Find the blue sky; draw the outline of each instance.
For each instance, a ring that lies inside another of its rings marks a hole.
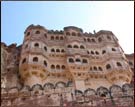
[[[23,42],[24,34],[25,29],[31,24],[35,24],[35,25],[39,24],[42,25],[48,29],[51,30],[51,29],[56,30],[62,30],[66,26],[76,26],[82,28],[84,32],[92,32],[93,34],[93,30],[97,31],[102,30],[111,30],[117,37],[121,46],[125,52],[125,53],[129,53],[129,54],[134,52],[134,2],[132,1],[118,1],[114,2],[110,1],[49,1],[16,1],[2,1],[1,8],[1,23],[2,21],[1,30],[1,41],[7,43],[5,44],[10,45],[12,43],[17,43],[17,45],[19,45]]]

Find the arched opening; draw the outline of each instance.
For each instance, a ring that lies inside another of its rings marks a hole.
[[[77,62],[81,62],[81,60],[77,58],[76,61]]]
[[[61,36],[60,39],[61,40],[65,39]]]
[[[111,37],[109,36],[106,37],[108,38],[106,39],[111,40]]]
[[[65,65],[62,65],[62,69],[65,69]]]
[[[47,34],[45,32],[44,37],[47,38]]]
[[[102,40],[102,38],[98,38],[98,41],[101,42]]]
[[[122,66],[120,62],[117,62],[117,66],[119,67],[123,67]]]
[[[56,36],[56,40],[59,40],[59,36]]]
[[[74,32],[72,32],[72,36],[76,36],[76,33]]]
[[[56,52],[60,52],[60,50],[58,49],[56,49]]]
[[[54,40],[54,36],[51,36],[51,40]]]
[[[27,35],[28,37],[30,34],[30,32],[28,32]]]
[[[33,60],[33,62],[38,62],[38,57],[34,57]]]
[[[74,45],[74,48],[80,48],[76,45]]]
[[[84,49],[84,46],[82,45],[79,47],[82,49]]]
[[[67,34],[65,35],[70,36],[70,33],[68,32],[65,33]]]
[[[36,34],[40,34],[40,31],[36,31]]]
[[[95,53],[98,55],[99,55],[99,52],[96,51]]]
[[[109,64],[107,64],[106,67],[106,69],[111,69],[111,65]]]
[[[34,44],[35,47],[39,47],[39,44],[37,43]]]
[[[51,52],[55,52],[55,50],[53,49],[51,49]]]
[[[112,51],[116,51],[116,49],[114,48],[112,48]]]
[[[102,68],[100,67],[97,68],[101,71],[102,71]]]
[[[86,38],[84,38],[85,43],[86,42]]]
[[[88,38],[87,41],[90,42],[92,41]]]
[[[26,62],[26,58],[24,58],[22,62],[22,64]]]
[[[51,65],[51,69],[55,69],[55,65]]]
[[[60,51],[63,53],[66,51],[63,49]]]
[[[92,52],[91,50],[91,54],[94,54],[93,50]]]
[[[94,66],[94,70],[97,71],[97,67]]]
[[[103,49],[102,54],[105,54],[107,52],[104,50]]]
[[[72,46],[70,45],[66,46],[69,48],[72,48]]]
[[[84,63],[88,63],[87,59],[83,59],[82,63],[83,62]]]
[[[47,51],[47,47],[45,45],[44,50]]]
[[[58,69],[60,69],[60,65],[56,65],[56,69],[60,70]]]
[[[72,63],[75,61],[71,58],[69,58],[69,62]]]
[[[95,39],[90,39],[93,41],[91,42],[96,42]]]
[[[44,61],[44,64],[47,68],[47,63],[48,62]]]

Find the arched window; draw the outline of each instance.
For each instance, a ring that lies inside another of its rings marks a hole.
[[[73,63],[75,61],[71,58],[69,58],[69,62]]]
[[[93,50],[92,52],[91,50],[91,54],[94,54]]]
[[[39,47],[39,44],[37,43],[34,44],[35,47]]]
[[[112,51],[116,51],[116,49],[114,48],[112,48]]]
[[[56,65],[56,69],[60,69],[60,65]]]
[[[87,41],[90,42],[92,41],[88,38]]]
[[[36,34],[40,34],[40,31],[36,31]]]
[[[66,46],[69,48],[72,48],[72,46],[70,45]]]
[[[92,71],[92,67],[90,67],[90,71]]]
[[[56,49],[56,52],[60,52],[60,50],[58,49]]]
[[[62,65],[62,69],[65,69],[65,65]]]
[[[129,65],[131,65],[132,67],[133,63],[129,61]]]
[[[28,32],[27,35],[28,37],[30,34],[30,32]]]
[[[111,69],[111,65],[109,64],[107,64],[106,67],[106,69]]]
[[[96,51],[95,53],[98,55],[99,55],[99,52]]]
[[[59,36],[56,36],[56,40],[59,40]]]
[[[67,33],[65,34],[69,36],[71,34],[69,32],[65,32]]]
[[[88,63],[89,62],[85,59],[84,58],[82,62],[84,63]]]
[[[76,33],[74,32],[72,32],[72,36],[76,36]]]
[[[84,49],[84,46],[82,45],[79,47],[82,49]]]
[[[102,70],[102,68],[100,67],[98,67],[101,72]]]
[[[55,65],[51,65],[51,69],[55,69]]]
[[[22,64],[26,62],[26,58],[24,58],[22,62]]]
[[[122,67],[121,63],[119,62],[117,62],[117,66]]]
[[[78,32],[78,36],[81,36],[80,32],[79,34]]]
[[[54,40],[54,36],[51,36],[51,40]]]
[[[47,63],[48,62],[44,61],[44,64],[47,68]]]
[[[51,49],[51,52],[55,52],[55,50],[53,49]]]
[[[80,48],[76,45],[74,45],[74,48]]]
[[[98,41],[101,42],[102,40],[102,38],[98,38]]]
[[[97,71],[97,67],[94,66],[94,70]]]
[[[89,51],[86,52],[89,54]]]
[[[105,54],[107,52],[104,50],[103,49],[102,54]]]
[[[60,38],[60,40],[63,40],[64,39],[62,35]]]
[[[38,62],[38,57],[34,57],[33,60],[33,62]]]
[[[47,51],[47,47],[44,47],[44,50]]]
[[[81,60],[77,58],[76,61],[77,62],[81,62]]]
[[[86,42],[86,38],[84,38],[85,43]]]
[[[44,37],[47,38],[47,34],[45,32]]]
[[[94,41],[95,43],[95,39],[91,39],[93,43]]]
[[[63,53],[66,51],[63,49],[60,51]]]
[[[108,38],[106,39],[111,40],[111,37],[109,36],[106,37]]]

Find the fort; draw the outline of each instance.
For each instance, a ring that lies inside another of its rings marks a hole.
[[[16,44],[12,44],[8,46],[4,43],[1,43],[1,96],[2,101],[1,107],[46,107],[51,106],[64,107],[79,107],[83,106],[88,107],[128,107],[134,107],[134,54],[125,54],[120,45],[116,36],[111,31],[101,30],[98,32],[94,32],[94,34],[85,32],[80,28],[72,26],[64,27],[64,29],[60,31],[49,30],[42,26],[38,25],[31,25],[26,28],[24,34],[24,38],[23,43],[19,46]]]

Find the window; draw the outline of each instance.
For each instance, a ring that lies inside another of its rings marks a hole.
[[[121,67],[122,66],[120,62],[117,62],[117,66]]]
[[[94,66],[94,70],[97,71],[97,67]]]
[[[72,32],[72,36],[76,36],[76,33],[74,32]]]
[[[56,52],[60,52],[60,50],[58,49],[56,49]]]
[[[95,42],[95,39],[92,39],[92,42]]]
[[[72,46],[70,45],[66,46],[69,48],[72,48]]]
[[[59,36],[56,36],[56,40],[59,40]]]
[[[88,63],[86,59],[83,59],[83,63]]]
[[[62,65],[62,69],[65,69],[65,65]]]
[[[51,49],[51,52],[55,52],[55,50],[53,49]]]
[[[98,41],[101,42],[102,40],[102,38],[98,38]]]
[[[24,58],[22,62],[22,64],[26,62],[26,58]]]
[[[129,65],[131,65],[132,67],[133,63],[129,61]]]
[[[104,50],[103,49],[102,54],[105,54],[107,52]]]
[[[40,31],[36,31],[36,34],[40,34]]]
[[[47,38],[47,34],[44,34],[44,37]]]
[[[79,34],[78,32],[78,36],[81,36],[80,32]]]
[[[76,59],[76,62],[81,62],[81,60],[80,59]]]
[[[82,45],[79,47],[82,49],[84,49],[84,46]]]
[[[61,40],[65,39],[61,36],[60,39]]]
[[[35,47],[39,47],[39,44],[37,43],[34,44]]]
[[[60,69],[60,65],[58,65],[57,64],[56,69]]]
[[[112,48],[112,51],[116,51],[116,49],[114,48]]]
[[[109,36],[106,37],[108,38],[106,39],[111,40],[111,37]]]
[[[106,69],[111,69],[111,68],[110,64],[107,64],[106,67]]]
[[[28,47],[28,44],[26,44],[25,49]]]
[[[86,38],[84,38],[85,43],[86,42]]]
[[[44,47],[44,50],[47,51],[47,47]]]
[[[38,62],[38,57],[34,57],[33,60],[33,62]]]
[[[70,33],[68,32],[66,32],[66,35],[70,35]]]
[[[27,35],[28,37],[30,34],[30,32],[28,32]]]
[[[53,65],[51,65],[51,69],[55,69],[55,66]]]
[[[102,68],[100,67],[98,67],[101,72],[102,70]]]
[[[51,36],[51,40],[54,40],[54,36]]]
[[[89,51],[86,52],[89,54]]]
[[[90,67],[90,71],[92,71],[92,67]]]
[[[74,48],[80,48],[76,45],[74,45]]]
[[[63,49],[60,51],[63,53],[66,51]]]
[[[71,58],[69,58],[69,62],[73,63],[75,61]]]
[[[98,55],[99,55],[99,52],[96,51],[95,53]]]
[[[94,54],[93,50],[92,52],[91,50],[91,54]]]
[[[89,42],[91,42],[89,38],[86,40]]]
[[[44,64],[47,68],[47,63],[48,62],[44,61]]]

